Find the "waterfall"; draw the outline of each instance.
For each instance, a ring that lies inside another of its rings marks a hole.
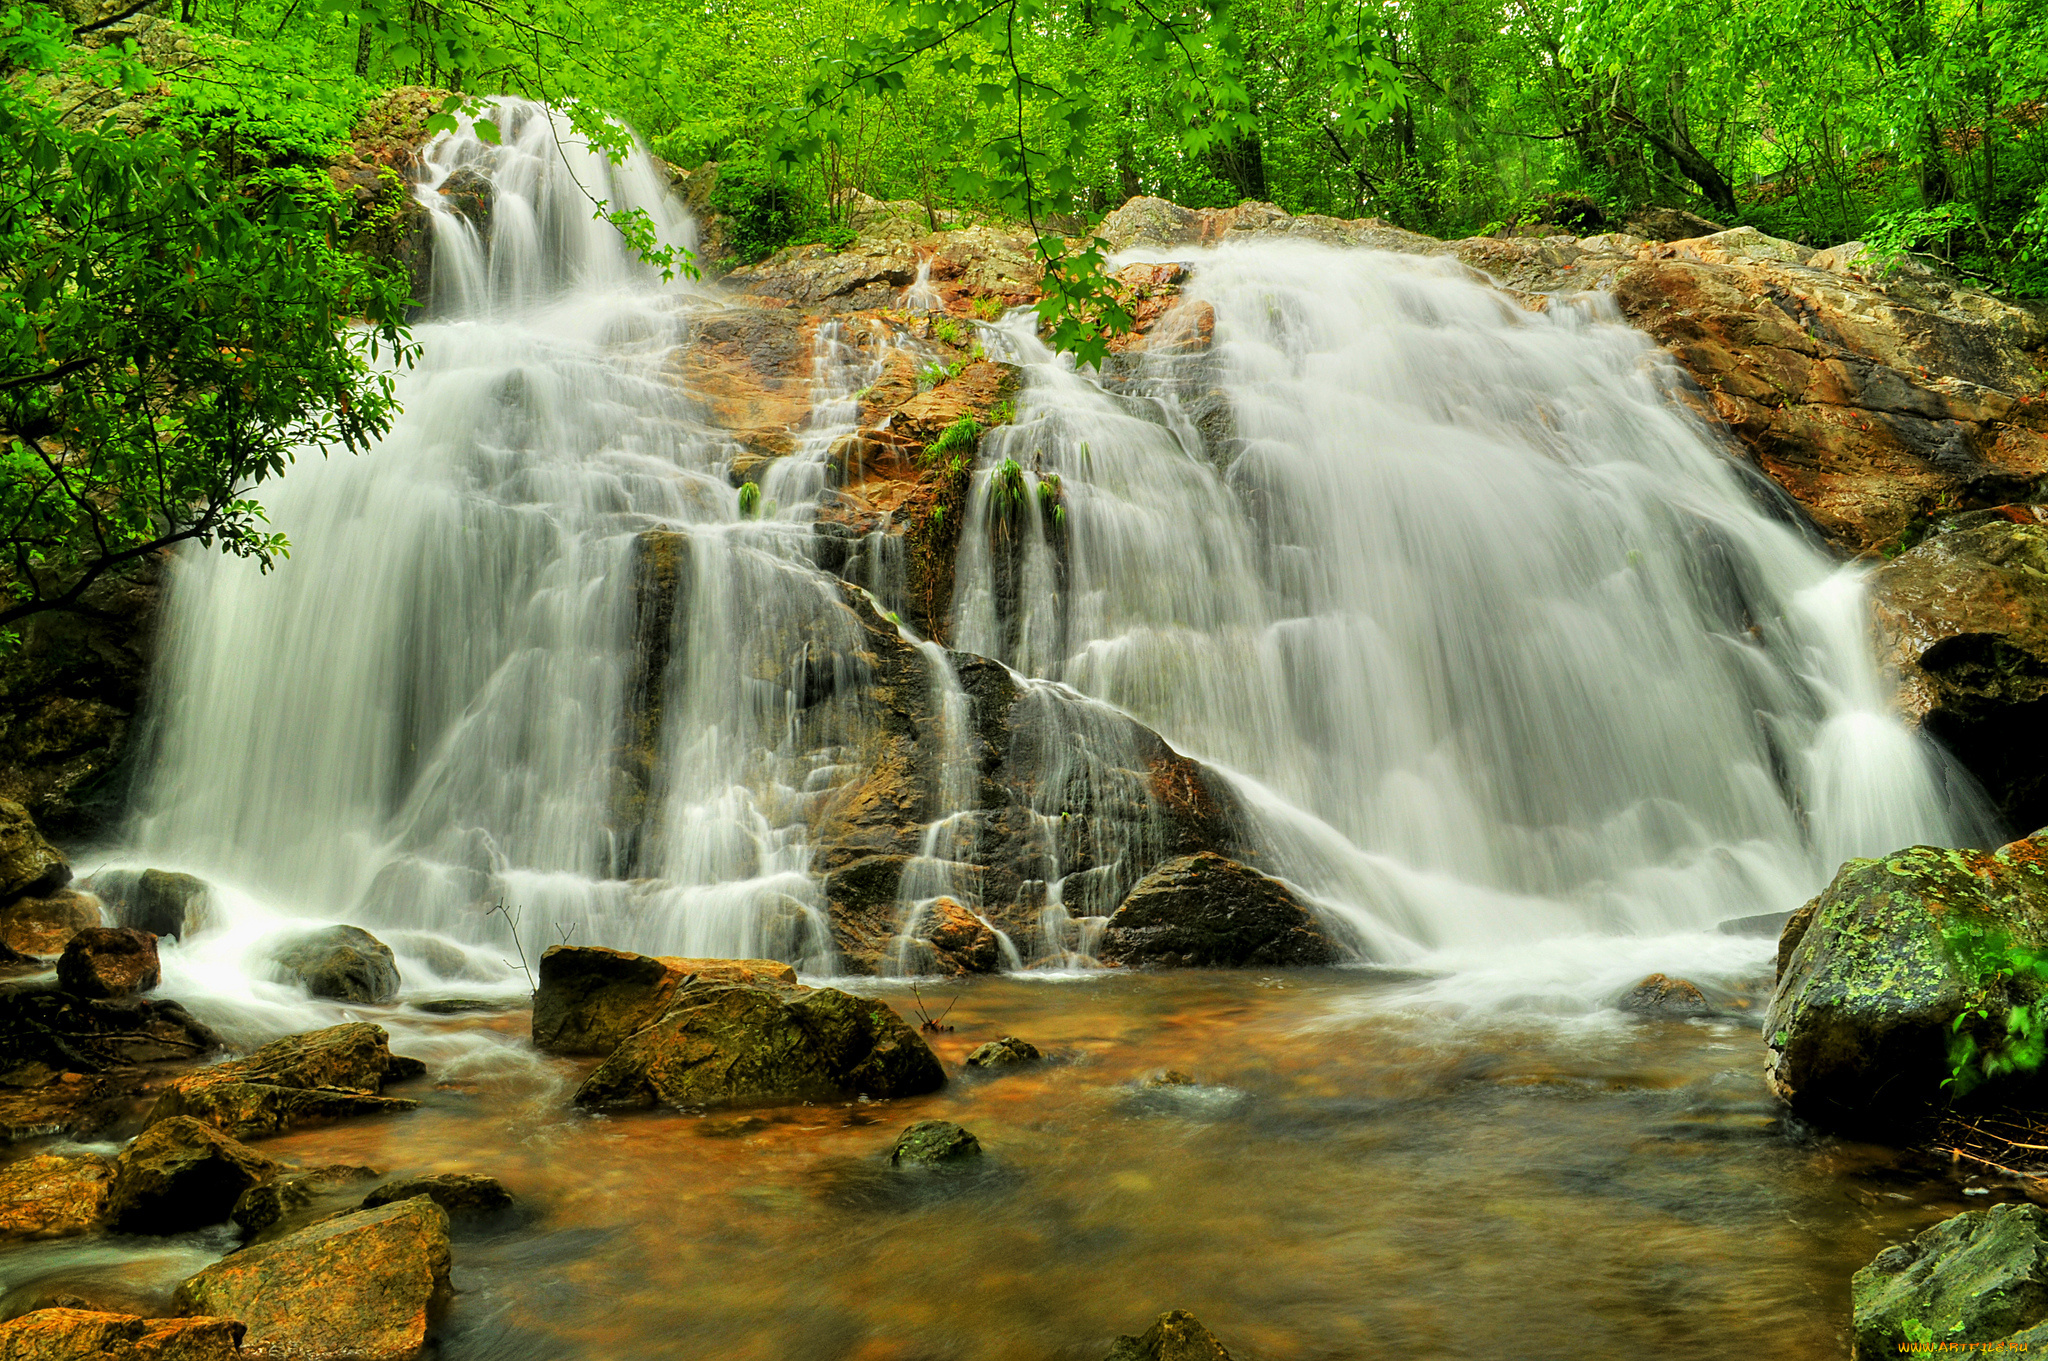
[[[1848,855],[1990,835],[1968,783],[1886,711],[1855,572],[1834,568],[1771,488],[1674,400],[1671,364],[1595,298],[1528,313],[1441,262],[1262,242],[1201,255],[1180,316],[1213,321],[1213,347],[1164,339],[1094,375],[1046,352],[1020,315],[983,334],[1026,366],[1017,422],[983,439],[958,555],[950,646],[906,642],[924,690],[884,700],[934,765],[893,895],[895,967],[915,967],[914,927],[938,896],[954,896],[997,935],[1009,965],[1082,962],[1121,892],[1163,853],[1131,715],[1226,773],[1266,868],[1295,882],[1364,955],[1392,961],[1583,934],[1658,934],[1797,905]],[[663,284],[594,213],[597,201],[646,211],[665,242],[694,235],[643,151],[614,166],[538,105],[499,101],[500,146],[462,129],[427,146],[419,190],[435,239],[421,363],[395,375],[405,414],[364,456],[305,460],[265,498],[294,550],[272,575],[218,554],[183,553],[172,575],[135,816],[113,864],[189,869],[216,885],[215,924],[166,955],[167,976],[262,978],[265,941],[293,923],[347,921],[387,935],[407,964],[420,932],[468,947],[475,977],[505,977],[514,910],[529,954],[559,938],[657,953],[783,957],[817,973],[838,969],[815,842],[818,811],[859,776],[876,740],[873,625],[902,594],[901,526],[831,539],[818,511],[902,330],[852,317],[813,328],[803,418],[765,447],[683,381],[685,342],[723,324],[742,336],[764,316],[690,283]],[[1011,687],[1009,863],[986,865],[988,747],[958,668]],[[1114,808],[1121,825],[1069,823],[1069,808]]]
[[[1181,316],[1214,321],[1212,348],[1167,333],[1146,352],[1112,362],[1107,384],[1052,359],[1025,324],[1007,333],[1030,378],[1017,423],[986,440],[956,580],[957,645],[1121,706],[1184,750],[1230,770],[1283,871],[1385,959],[1585,933],[1661,933],[1797,906],[1845,859],[1920,841],[1976,842],[1994,833],[1970,782],[1887,711],[1856,570],[1838,568],[1798,529],[1797,511],[1676,400],[1676,366],[1595,295],[1525,311],[1447,262],[1264,241],[1198,254]],[[1000,479],[1023,482],[998,511]]]

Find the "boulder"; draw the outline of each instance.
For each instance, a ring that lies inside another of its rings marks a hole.
[[[276,956],[277,964],[313,996],[376,1006],[393,1000],[401,983],[391,950],[367,932],[353,926],[339,925],[297,936],[283,943]]]
[[[920,1036],[886,1003],[826,988],[717,984],[686,988],[660,1019],[629,1037],[584,1082],[574,1097],[578,1105],[597,1108],[642,1108],[657,1105],[688,1109],[871,1097],[892,1098],[932,1092],[945,1083],[944,1069]]]
[[[954,975],[998,972],[1003,962],[998,937],[987,923],[952,897],[940,897],[929,905],[922,922],[923,933],[922,944],[927,947],[937,971]]]
[[[1105,1361],[1229,1361],[1229,1353],[1193,1315],[1183,1310],[1173,1310],[1161,1315],[1143,1336],[1119,1336]]]
[[[1920,1354],[1903,1344],[1933,1340],[1979,1354],[2035,1355],[2048,1341],[2048,1213],[2033,1204],[2015,1202],[1960,1214],[1882,1252],[1851,1279],[1853,1361],[1888,1361]],[[1909,1323],[1926,1332],[1918,1338],[1908,1333]]]
[[[239,1345],[246,1330],[237,1319],[213,1317],[162,1319],[61,1307],[39,1309],[0,1325],[0,1357],[7,1361],[233,1361],[243,1355]]]
[[[1675,241],[1701,237],[1725,231],[1723,227],[1686,210],[1666,207],[1647,206],[1637,209],[1628,215],[1623,224],[1624,232],[1651,241]]]
[[[646,956],[606,948],[559,945],[548,948],[540,959],[539,987],[534,996],[532,1031],[534,1046],[550,1052],[572,1054],[609,1054],[631,1035],[662,1016],[685,984],[694,981],[796,985],[796,973],[790,966],[773,960],[720,960]]]
[[[395,1180],[373,1189],[362,1201],[362,1208],[369,1209],[421,1196],[431,1199],[452,1217],[490,1214],[509,1208],[515,1199],[499,1180],[488,1175],[463,1173],[439,1173]]]
[[[43,1154],[0,1165],[0,1240],[63,1238],[87,1232],[101,1216],[108,1196],[111,1169],[105,1159],[92,1155],[71,1157]]]
[[[202,925],[210,891],[206,882],[190,874],[151,868],[142,870],[103,870],[93,875],[87,884],[119,924],[164,937],[183,939]]]
[[[22,897],[47,895],[64,886],[71,878],[71,869],[64,855],[45,840],[26,808],[10,799],[0,798],[0,904]]]
[[[354,1361],[412,1361],[425,1351],[430,1319],[443,1303],[449,1287],[450,1255],[447,1214],[429,1199],[417,1198],[384,1207],[341,1215],[231,1255],[181,1284],[173,1299],[178,1312],[237,1318],[247,1326],[246,1348],[253,1353],[283,1356],[345,1356]]]
[[[891,1164],[901,1166],[948,1167],[975,1161],[983,1156],[981,1145],[973,1134],[957,1124],[940,1120],[924,1120],[911,1125],[900,1134],[892,1150]]]
[[[1041,1051],[1031,1044],[1017,1037],[1009,1036],[982,1044],[969,1053],[964,1062],[967,1068],[981,1070],[992,1070],[1036,1062],[1043,1058]]]
[[[236,1201],[229,1217],[249,1236],[265,1235],[288,1220],[305,1217],[326,1198],[333,1209],[354,1209],[354,1205],[335,1205],[330,1202],[334,1193],[379,1175],[374,1168],[344,1165],[332,1165],[279,1175],[249,1188]]]
[[[1132,967],[1291,967],[1333,964],[1342,953],[1297,895],[1282,882],[1214,852],[1203,852],[1167,861],[1145,875],[1110,918],[1097,951],[1104,962]]]
[[[1685,1017],[1711,1015],[1714,1008],[1697,986],[1686,980],[1670,978],[1659,972],[1646,977],[1619,999],[1615,1006],[1621,1011],[1639,1014],[1669,1017]]]
[[[1768,1081],[1801,1118],[1844,1132],[1883,1136],[1912,1125],[1949,1096],[1943,1085],[1957,1070],[1951,1044],[1974,1044],[1982,1054],[2002,1054],[2010,1008],[2038,1004],[2043,984],[2030,975],[1998,967],[1997,951],[2014,946],[2038,954],[2048,948],[2048,843],[2026,840],[1989,852],[1914,846],[1881,859],[1849,860],[1815,902],[1794,916],[1780,945],[1790,949],[1764,1018]],[[1982,1083],[1982,1095],[2015,1096],[2035,1082],[2031,1072],[1990,1074],[1976,1061],[1962,1065],[1963,1089]]]
[[[149,1113],[148,1124],[189,1115],[237,1139],[266,1137],[307,1121],[417,1109],[417,1101],[381,1095],[382,1085],[419,1072],[418,1062],[390,1054],[386,1032],[373,1024],[354,1022],[280,1039],[244,1057],[190,1074],[168,1085]]]
[[[75,996],[92,999],[116,999],[151,990],[160,983],[161,974],[155,935],[128,928],[93,927],[81,931],[67,944],[56,968],[60,987]]]
[[[1914,547],[1879,568],[1870,577],[1870,598],[1886,663],[1899,680],[1896,704],[1903,714],[1945,745],[1981,783],[2010,825],[2024,829],[2048,825],[2048,768],[2038,757],[2048,739],[2048,522],[2048,506],[2008,506],[1949,518]]]
[[[11,1060],[40,1062],[58,1070],[95,1074],[136,1064],[199,1057],[219,1048],[219,1038],[175,1001],[134,996],[110,999],[82,998],[56,988],[54,979],[25,979],[0,988],[0,1054]]]
[[[91,895],[66,888],[43,896],[20,898],[0,909],[0,945],[23,954],[45,956],[58,954],[78,931],[101,925],[101,904]]]
[[[1725,920],[1717,924],[1716,931],[1722,935],[1780,938],[1792,915],[1786,912],[1760,914]]]
[[[152,1123],[114,1161],[107,1205],[107,1221],[120,1233],[170,1234],[227,1220],[243,1192],[275,1175],[279,1165],[199,1121],[184,1116]]]

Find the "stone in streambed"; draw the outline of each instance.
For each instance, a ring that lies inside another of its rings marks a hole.
[[[237,1318],[247,1325],[246,1347],[251,1353],[281,1356],[335,1356],[360,1361],[413,1361],[425,1351],[430,1315],[439,1308],[448,1291],[450,1256],[447,1213],[423,1196],[376,1209],[343,1214],[232,1255],[181,1284],[173,1300],[178,1312]]]
[[[2039,980],[1986,966],[1987,948],[1998,941],[2037,954],[2048,953],[2048,838],[2018,841],[1992,852],[1914,846],[1879,859],[1847,861],[1824,892],[1789,921],[1780,949],[1784,967],[1764,1018],[1768,1079],[1775,1093],[1804,1119],[1837,1131],[1880,1137],[1898,1137],[1948,1101],[1952,1042],[1958,1027],[1990,1049],[2003,1043],[2008,1009],[2045,999]],[[2038,1074],[2014,1072],[1989,1083],[1972,1096],[2029,1101],[2040,1091]]]
[[[247,1189],[236,1201],[229,1217],[249,1236],[264,1235],[294,1217],[305,1218],[322,1199],[379,1175],[374,1168],[346,1165],[333,1165],[283,1174]],[[330,1208],[357,1208],[330,1204]],[[288,1230],[301,1225],[287,1225]]]
[[[1026,1041],[1012,1035],[981,1044],[965,1058],[965,1066],[971,1069],[993,1070],[1036,1062],[1043,1059],[1041,1051]]]
[[[150,1112],[148,1124],[179,1116],[192,1116],[238,1139],[265,1137],[311,1120],[417,1109],[417,1101],[381,1095],[383,1085],[420,1072],[418,1061],[390,1054],[386,1032],[373,1024],[354,1022],[277,1040],[242,1058],[190,1074],[167,1087]]]
[[[1173,1310],[1161,1315],[1143,1336],[1120,1336],[1104,1361],[1230,1361],[1230,1355],[1220,1342],[1191,1314],[1183,1310]]]
[[[242,1193],[275,1175],[279,1165],[195,1119],[179,1117],[150,1125],[114,1162],[106,1219],[120,1233],[175,1234],[228,1219]]]
[[[1887,1361],[1912,1355],[1904,1349],[1908,1319],[1929,1330],[1939,1342],[1974,1344],[1985,1354],[2035,1355],[2048,1341],[2048,1215],[2029,1203],[2007,1203],[1955,1216],[1878,1255],[1852,1278],[1853,1361]]]
[[[1618,1010],[1642,1015],[1672,1017],[1686,1017],[1712,1015],[1714,1008],[1699,988],[1688,980],[1671,978],[1661,973],[1653,973],[1639,982],[1615,1003]]]
[[[281,969],[307,989],[312,996],[370,1005],[386,1004],[396,996],[401,980],[390,949],[367,932],[353,926],[339,925],[291,938],[283,944],[275,958]]]
[[[723,984],[685,988],[661,1019],[630,1036],[585,1081],[574,1098],[578,1105],[603,1109],[667,1106],[686,1109],[844,1099],[856,1095],[890,1098],[922,1094],[944,1085],[946,1073],[922,1038],[886,1003],[826,988]]]
[[[156,935],[184,940],[204,923],[210,890],[206,882],[190,874],[151,868],[139,871],[125,870],[103,870],[93,875],[85,884],[100,900],[118,924]]]
[[[0,1326],[0,1357],[7,1361],[233,1361],[243,1355],[239,1345],[246,1332],[241,1321],[215,1317],[161,1319],[65,1307],[36,1309]]]
[[[795,986],[797,979],[791,966],[773,960],[723,960],[652,957],[600,947],[554,946],[542,953],[539,970],[539,987],[534,998],[532,1030],[534,1046],[550,1052],[572,1054],[609,1054],[633,1034],[662,1016],[686,983],[752,983]]]
[[[892,1164],[898,1166],[945,1167],[959,1165],[981,1159],[983,1151],[976,1137],[958,1124],[940,1120],[925,1120],[909,1126],[899,1136],[890,1155]]]
[[[1753,936],[1779,938],[1793,913],[1787,912],[1760,914],[1721,921],[1715,928],[1719,934],[1737,936]]]
[[[147,991],[156,987],[162,978],[155,935],[128,928],[93,927],[80,931],[66,946],[55,970],[62,989],[75,996],[91,999],[116,999]]]
[[[1206,851],[1163,862],[1138,882],[1107,922],[1097,954],[1107,963],[1144,968],[1280,966],[1284,967],[1328,965],[1342,955],[1313,914],[1285,883],[1215,853]]]
[[[59,889],[45,896],[21,898],[0,909],[0,946],[24,955],[45,956],[59,954],[78,932],[102,924],[101,904],[93,896],[70,889]]]
[[[44,839],[26,808],[12,800],[0,799],[0,904],[19,898],[48,895],[63,887],[72,877],[70,866],[62,853]]]
[[[109,1191],[111,1168],[105,1159],[91,1155],[79,1156],[37,1155],[0,1166],[0,1240],[49,1239],[73,1236],[87,1232],[102,1215]]]
[[[371,1209],[423,1195],[438,1204],[451,1216],[487,1215],[511,1208],[514,1198],[499,1180],[488,1175],[465,1173],[439,1173],[395,1180],[375,1188],[362,1200],[362,1208]]]

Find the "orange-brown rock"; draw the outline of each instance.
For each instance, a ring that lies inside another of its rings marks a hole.
[[[106,1160],[94,1155],[72,1157],[44,1154],[0,1165],[0,1240],[61,1238],[85,1233],[100,1219],[108,1196],[111,1170]]]
[[[384,1207],[345,1214],[227,1257],[181,1284],[173,1300],[180,1314],[236,1318],[246,1325],[245,1349],[249,1354],[281,1357],[330,1356],[362,1361],[412,1361],[425,1352],[430,1324],[448,1293],[450,1261],[447,1214],[430,1199],[419,1197]]]
[[[82,930],[100,925],[103,919],[100,902],[91,895],[70,889],[60,889],[46,896],[21,898],[0,909],[0,945],[24,954],[49,956],[61,953],[68,942]]]
[[[82,998],[109,999],[125,997],[154,989],[162,977],[155,935],[130,928],[91,927],[78,932],[67,944],[57,964],[58,983],[68,993]]]
[[[386,1033],[380,1026],[355,1022],[278,1040],[241,1059],[215,1065],[177,1080],[166,1088],[148,1114],[149,1124],[189,1115],[237,1139],[261,1138],[309,1121],[416,1109],[417,1101],[381,1095],[383,1083],[421,1071],[418,1062],[390,1054]]]
[[[25,896],[37,896],[54,892],[72,879],[70,867],[64,855],[47,841],[24,806],[9,799],[0,798],[0,904]]]
[[[239,1345],[246,1331],[240,1320],[218,1317],[159,1319],[70,1308],[43,1308],[0,1325],[0,1357],[7,1361],[231,1361],[244,1355]]]
[[[773,960],[715,960],[648,956],[600,947],[557,945],[542,954],[532,1024],[534,1046],[556,1053],[609,1054],[630,1036],[660,1017],[673,1003],[679,991],[692,981],[757,983],[790,986],[798,982],[792,967]]]
[[[686,392],[706,406],[715,426],[730,433],[740,447],[732,467],[736,480],[749,480],[762,461],[790,453],[811,406],[811,359],[814,322],[793,311],[755,306],[737,306],[692,314],[683,343],[670,360],[671,369]]]
[[[987,923],[954,898],[942,896],[927,906],[921,925],[922,935],[918,943],[931,954],[929,959],[918,961],[918,972],[934,971],[955,975],[997,972],[1003,967],[1003,960],[997,935]]]

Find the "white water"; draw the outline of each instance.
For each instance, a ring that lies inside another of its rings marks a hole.
[[[1589,964],[1567,985],[1548,947],[1540,989],[1594,1001],[1614,963],[1607,936],[1671,936],[1674,964],[1728,954],[1728,939],[1689,935],[1719,919],[1795,907],[1848,855],[1988,834],[1933,754],[1885,714],[1856,581],[1770,515],[1707,433],[1665,399],[1647,342],[1609,317],[1566,306],[1535,317],[1428,261],[1263,245],[1203,258],[1191,295],[1217,309],[1215,359],[1149,363],[1134,402],[1074,373],[1013,322],[1007,336],[1032,369],[1017,427],[985,440],[975,514],[964,532],[953,643],[1122,707],[1235,776],[1273,861],[1379,959],[1438,962],[1476,980],[1500,973],[1499,953],[1565,937]],[[297,922],[351,921],[393,940],[410,994],[524,991],[500,903],[517,906],[528,955],[561,937],[663,953],[780,956],[830,970],[804,814],[848,776],[859,723],[852,626],[804,555],[827,458],[890,339],[820,327],[810,426],[764,478],[761,512],[745,517],[726,474],[737,447],[676,381],[671,356],[712,294],[658,281],[592,215],[591,196],[646,209],[672,242],[693,232],[642,155],[614,168],[529,107],[505,105],[502,149],[457,134],[428,149],[436,242],[433,310],[397,429],[367,456],[303,462],[267,500],[294,553],[271,577],[215,554],[181,557],[164,625],[151,769],[121,863],[187,869],[215,883],[218,928],[166,950],[167,987],[269,1029],[305,1003],[266,975],[266,942]],[[1004,456],[1064,479],[1070,554],[1056,563],[1034,494],[1014,541],[991,532],[987,471]],[[1043,882],[1054,964],[1085,954],[1104,905],[1050,867]],[[970,850],[942,817],[903,887],[905,918],[957,883]],[[644,530],[679,530],[673,617],[649,618],[634,562]],[[1180,401],[1214,385],[1230,393],[1240,427],[1222,467],[1208,461]],[[489,241],[440,207],[436,184],[471,162],[497,186]],[[654,636],[670,648],[641,785],[621,783]],[[431,932],[470,949],[466,976],[440,981],[408,954],[405,931]],[[1017,610],[997,609],[996,553],[1013,552]],[[1030,698],[1092,723],[1086,707],[1039,686]],[[809,703],[821,667],[837,699]]]

